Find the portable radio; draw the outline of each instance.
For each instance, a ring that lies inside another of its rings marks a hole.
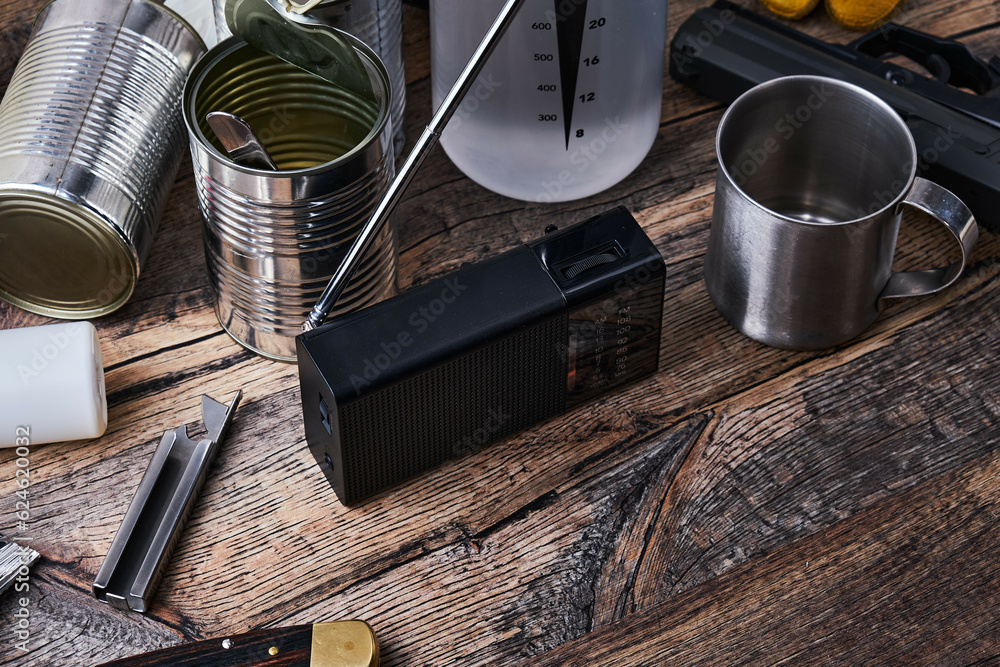
[[[471,265],[297,337],[297,351],[306,437],[312,452],[343,504],[351,505],[445,461],[511,435],[616,388],[654,373],[658,365],[666,267],[656,248],[626,208],[618,208],[502,254]]]

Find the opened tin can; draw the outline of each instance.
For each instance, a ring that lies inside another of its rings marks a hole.
[[[189,133],[209,271],[215,293],[215,309],[221,325],[241,344],[262,355],[279,360],[295,361],[295,335],[394,177],[388,74],[375,53],[358,39],[344,34],[364,62],[377,99],[368,100],[231,37],[213,48],[193,70],[184,91],[184,116]],[[397,269],[396,225],[393,221],[382,230],[340,302],[336,315],[366,306],[395,294]],[[204,118],[212,111],[230,112],[249,122],[276,163],[280,171],[259,170],[236,164],[225,152]]]
[[[30,38],[0,106],[0,298],[33,312],[68,319],[85,319],[109,313],[124,304],[131,295],[148,252],[184,150],[185,138],[180,105],[186,75],[205,48],[191,26],[161,5],[145,0],[100,0],[84,3],[56,0],[40,10]]]

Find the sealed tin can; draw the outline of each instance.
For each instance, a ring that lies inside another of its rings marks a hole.
[[[189,133],[209,271],[215,293],[215,309],[221,325],[240,343],[263,356],[288,361],[295,360],[295,335],[394,176],[387,72],[373,51],[357,39],[345,34],[367,68],[377,99],[370,101],[231,37],[210,50],[192,72],[184,91],[184,116]],[[397,268],[396,227],[394,222],[384,227],[346,291],[337,314],[375,303],[395,293]],[[225,111],[241,117],[252,126],[280,170],[266,171],[242,166],[229,159],[205,119],[208,112]]]
[[[29,311],[69,319],[86,319],[114,311],[130,298],[148,252],[184,150],[185,138],[180,106],[181,94],[187,73],[204,50],[204,44],[187,23],[161,5],[145,0],[79,2],[56,0],[42,8],[0,107],[0,297]]]
[[[405,73],[402,55],[402,0],[324,0],[301,15],[293,11],[283,11],[279,0],[269,0],[288,20],[304,22],[318,21],[356,36],[375,51],[387,69],[392,91],[391,114],[395,154],[399,156],[404,146]],[[233,35],[227,26],[224,13],[226,0],[213,0],[217,33],[220,39]]]

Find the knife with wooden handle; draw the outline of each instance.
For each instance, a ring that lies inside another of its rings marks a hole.
[[[106,663],[102,667],[319,667],[379,667],[379,648],[375,633],[366,622],[355,620],[342,621],[259,630],[248,633],[184,644]]]

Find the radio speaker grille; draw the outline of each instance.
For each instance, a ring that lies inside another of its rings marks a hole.
[[[563,353],[568,324],[566,316],[548,321],[343,406],[340,413],[346,504],[362,499],[457,456],[470,452],[494,441],[511,435],[565,410],[566,390],[566,362]]]

